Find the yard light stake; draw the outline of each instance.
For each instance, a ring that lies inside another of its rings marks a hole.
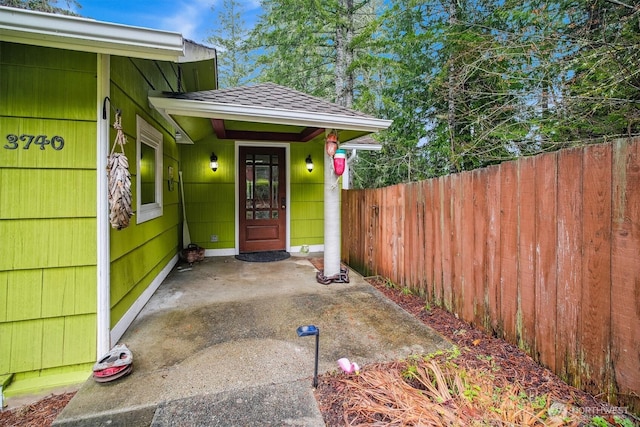
[[[297,333],[299,337],[302,337],[315,335],[316,339],[315,344],[315,365],[314,372],[313,387],[317,389],[318,383],[318,367],[319,345],[319,330],[316,326],[312,325],[305,325],[297,328]]]

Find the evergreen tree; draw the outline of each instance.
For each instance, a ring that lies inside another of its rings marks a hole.
[[[71,10],[73,8],[81,8],[80,3],[76,0],[65,0],[66,8],[57,6],[59,0],[0,0],[0,6],[4,6],[18,8],[50,13],[69,15],[77,16],[77,14]]]
[[[640,6],[621,0],[562,0],[550,3],[542,0],[393,0],[380,4],[364,0],[263,0],[265,14],[251,37],[253,47],[261,49],[257,57],[262,79],[276,82],[394,121],[389,130],[383,133],[383,150],[379,153],[360,153],[352,174],[357,185],[372,187],[419,179],[485,166],[502,161],[582,143],[593,138],[640,133],[640,21]]]
[[[251,45],[254,50],[261,81],[269,81],[291,87],[309,94],[327,99],[348,107],[353,107],[355,93],[367,89],[358,85],[358,81],[366,81],[370,76],[364,69],[363,57],[370,54],[373,43],[371,26],[375,26],[380,0],[263,0],[262,5],[264,13],[251,35]]]
[[[416,0],[395,2],[384,18],[389,55],[397,64],[390,67],[392,77],[383,92],[384,115],[394,120],[381,155],[374,160],[361,155],[360,160],[369,160],[367,167],[373,172],[359,174],[363,186],[377,186],[476,168],[521,156],[562,148],[593,137],[637,133],[640,121],[638,91],[640,84],[637,67],[640,52],[638,16],[640,8],[615,0],[560,1],[556,3],[534,0],[502,2]]]
[[[570,59],[565,66],[565,77],[558,117],[561,124],[558,129],[556,138],[567,140],[581,140],[606,136],[638,134],[640,130],[640,31],[640,5],[617,0],[584,0],[571,3],[574,7],[567,14],[568,24],[564,35],[570,41],[571,49]]]
[[[250,70],[249,59],[245,44],[249,32],[242,17],[244,10],[243,4],[236,0],[224,0],[222,4],[222,9],[218,12],[216,26],[213,31],[213,35],[208,38],[208,42],[212,44],[218,51],[218,62],[219,82],[220,88],[226,88],[240,86],[250,81],[252,77]]]

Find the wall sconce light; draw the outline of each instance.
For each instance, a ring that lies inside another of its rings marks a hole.
[[[311,155],[308,155],[308,156],[305,161],[306,163],[306,167],[309,173],[311,173],[314,167],[313,160],[312,162]]]
[[[213,151],[210,157],[210,167],[212,170],[212,171],[216,172],[218,168],[218,159]]]

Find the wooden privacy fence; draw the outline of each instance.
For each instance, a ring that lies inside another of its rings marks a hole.
[[[342,259],[364,275],[381,275],[424,296],[429,303],[440,305],[463,319],[515,344],[571,384],[594,394],[607,396],[611,402],[639,410],[640,380],[640,137],[545,154],[459,174],[379,189],[347,190],[342,193]]]

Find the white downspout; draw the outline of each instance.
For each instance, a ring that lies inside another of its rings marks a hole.
[[[355,159],[357,156],[357,150],[352,148],[351,153],[352,153],[350,157],[348,158],[346,163],[345,170],[342,177],[342,187],[345,191],[351,188],[351,179],[350,172],[351,164]]]
[[[341,243],[340,242],[341,229],[340,218],[340,186],[338,182],[338,176],[334,173],[333,160],[324,149],[324,251],[324,267],[323,276],[330,277],[340,274]]]
[[[105,54],[97,54],[97,147],[96,151],[97,179],[97,222],[97,252],[96,266],[97,274],[97,335],[96,339],[97,361],[111,348],[110,335],[110,230],[108,216],[108,190],[106,169],[107,165],[107,157],[109,153],[109,128],[111,105],[106,98],[110,96],[110,56]],[[106,110],[106,119],[103,119],[103,106]]]

